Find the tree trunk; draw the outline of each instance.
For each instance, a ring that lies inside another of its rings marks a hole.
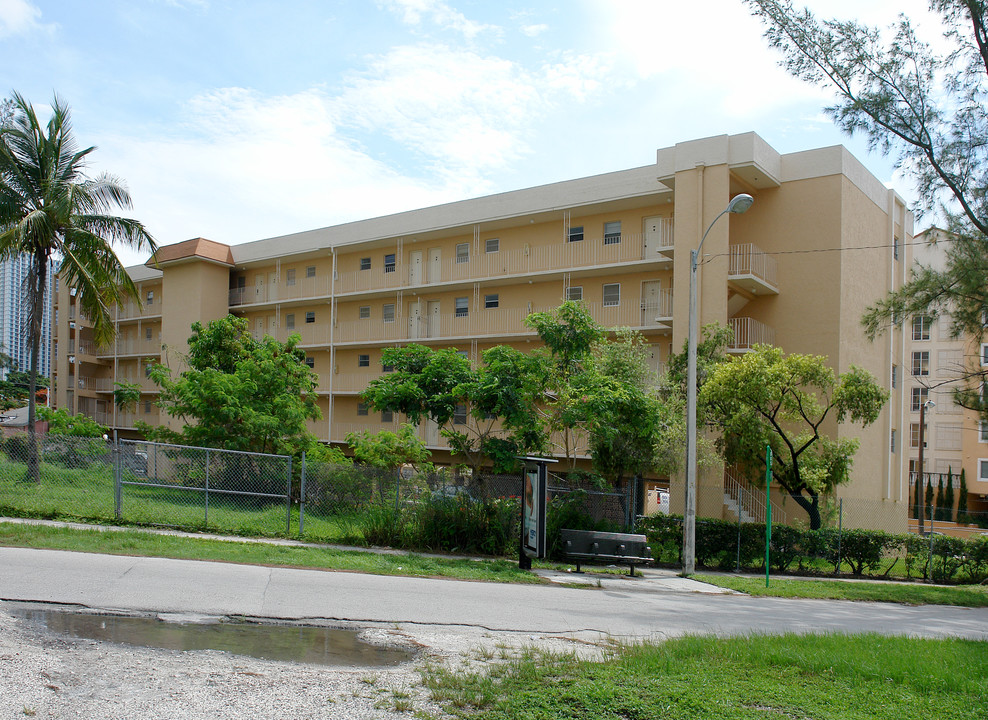
[[[28,448],[27,481],[40,483],[40,462],[36,426],[36,398],[38,365],[44,306],[44,298],[47,275],[47,260],[42,256],[34,256],[34,271],[28,274],[28,296],[30,319],[29,325],[30,357],[28,409]]]
[[[805,497],[801,492],[791,492],[790,497],[802,508],[807,512],[809,518],[811,530],[817,530],[821,528],[822,522],[819,506],[819,494],[808,491],[809,498]]]

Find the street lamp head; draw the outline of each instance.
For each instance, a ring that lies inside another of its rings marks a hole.
[[[924,407],[930,408],[934,408],[936,407],[936,403],[932,400],[928,400],[924,402]]]
[[[754,199],[751,195],[743,193],[737,195],[732,198],[727,208],[728,212],[735,214],[741,214],[747,211],[752,206]]]

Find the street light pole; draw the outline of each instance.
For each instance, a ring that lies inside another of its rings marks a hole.
[[[691,250],[690,259],[688,349],[687,404],[687,444],[685,498],[683,530],[683,575],[693,575],[695,570],[696,473],[697,439],[696,414],[697,394],[696,390],[697,360],[697,279],[698,259],[704,241],[716,222],[726,213],[741,214],[748,210],[754,202],[753,196],[746,194],[739,194],[732,198],[728,206],[708,226],[695,250]]]
[[[924,476],[924,457],[925,435],[925,415],[928,407],[932,408],[936,406],[935,402],[931,400],[927,400],[921,405],[920,414],[918,474],[917,480],[918,486],[918,500],[917,504],[918,512],[918,530],[920,535],[924,534],[925,499]]]

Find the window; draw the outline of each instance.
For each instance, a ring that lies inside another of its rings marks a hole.
[[[469,359],[469,355],[468,351],[464,350],[457,350],[456,352],[457,356],[467,359]]]
[[[384,256],[384,273],[394,273],[396,270],[396,256],[393,252]]]
[[[309,369],[314,369],[315,361],[314,357],[309,357],[308,355],[305,359],[305,363]]]
[[[485,309],[491,309],[499,307],[499,294],[485,294]]]
[[[361,271],[367,270],[371,270],[371,258],[367,257],[362,259],[361,257],[359,267]]]
[[[920,430],[920,423],[911,423],[910,428],[910,446],[913,448],[919,448]],[[927,431],[924,431],[924,446],[928,445]]]
[[[603,307],[612,307],[620,305],[620,283],[603,284]]]
[[[979,469],[978,474],[978,481],[988,481],[988,459],[979,459],[978,464]]]
[[[979,424],[979,442],[984,443],[988,443],[988,423],[981,421]]]
[[[382,371],[385,373],[389,373],[394,372],[394,366],[392,365],[391,365],[386,364],[382,365]]]
[[[387,323],[391,323],[395,322],[395,303],[387,303],[382,306],[382,314],[383,322]]]
[[[469,262],[469,243],[460,243],[456,245],[456,263],[460,264]]]
[[[912,353],[912,376],[929,376],[929,351],[917,351]]]
[[[286,325],[287,329],[295,329],[295,315],[292,313],[286,315]]]
[[[893,243],[893,256],[895,260],[899,260],[899,238],[895,236]]]
[[[578,242],[583,240],[584,238],[583,226],[573,226],[569,228],[568,235],[568,242]]]
[[[358,354],[358,367],[369,367],[370,365],[369,354]]]
[[[311,324],[315,323],[315,311],[307,311],[305,314],[305,324]]]
[[[621,221],[616,221],[614,222],[606,222],[604,225],[604,245],[620,244],[621,240]]]
[[[358,416],[369,416],[369,409],[367,403],[358,403],[357,412]]]
[[[488,238],[485,242],[485,253],[495,253],[499,251],[499,238]]]
[[[912,339],[915,341],[923,341],[930,340],[930,332],[932,323],[932,319],[926,315],[915,315],[912,320]]]
[[[924,387],[913,387],[911,393],[911,410],[914,412],[919,412],[923,404],[928,400],[929,394],[929,389]]]
[[[306,266],[306,278],[314,278],[316,274],[316,266]]]
[[[149,362],[145,364],[145,376],[146,378],[150,378],[153,366],[153,364]]]
[[[144,403],[144,413],[149,415],[152,411],[152,401],[148,400],[147,399]]]
[[[371,315],[371,310],[370,306],[359,306],[359,319],[369,319]]]
[[[897,388],[898,372],[898,366],[893,364],[891,370],[891,388]]]
[[[890,435],[890,452],[895,453],[896,451],[896,430],[892,428]]]
[[[981,345],[980,360],[981,367],[988,366],[988,343],[984,343]]]
[[[466,405],[462,404],[459,404],[455,406],[453,417],[453,425],[465,425],[467,421],[467,414]]]
[[[381,413],[381,421],[384,423],[388,423],[393,421],[393,412],[389,410],[383,410]]]
[[[146,304],[150,306],[154,303],[154,290],[148,290],[146,294]]]
[[[286,286],[294,286],[296,283],[296,269],[292,268],[286,270],[286,278],[285,282]]]
[[[565,299],[573,301],[579,301],[583,299],[583,286],[570,286],[566,291]]]
[[[465,297],[455,298],[455,317],[459,318],[468,316],[468,298]]]
[[[150,327],[145,329],[145,337],[146,341],[150,342],[152,339],[152,327],[151,329]]]

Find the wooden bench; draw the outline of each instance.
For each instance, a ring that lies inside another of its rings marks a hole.
[[[635,577],[634,566],[653,562],[652,552],[644,535],[593,531],[562,529],[561,534],[564,555],[575,560],[577,573],[581,572],[581,562],[588,561],[628,564],[630,569],[629,575]]]

